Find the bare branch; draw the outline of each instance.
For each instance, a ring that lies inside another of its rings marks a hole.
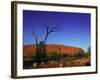
[[[49,32],[49,33],[54,32],[61,30],[61,27],[60,29],[58,24],[56,27],[52,27]]]
[[[50,26],[46,26],[46,30],[47,30],[45,38],[44,42],[45,41],[46,42],[48,35],[53,32],[56,32],[62,29],[58,27],[60,26],[58,25],[54,27],[49,28],[51,27]]]
[[[32,35],[35,37],[36,45],[38,45],[38,40],[37,35],[33,32],[35,31],[32,31]]]
[[[49,30],[50,26],[45,25],[45,27],[48,34]]]

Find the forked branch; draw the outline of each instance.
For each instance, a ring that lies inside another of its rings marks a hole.
[[[46,30],[46,34],[44,42],[46,43],[46,41],[48,37],[49,34],[53,32],[56,32],[62,29],[58,27],[60,26],[58,25],[54,27],[46,26],[45,25]]]
[[[37,47],[38,45],[38,40],[37,35],[33,32],[35,31],[32,31],[32,35],[35,37],[36,45]]]

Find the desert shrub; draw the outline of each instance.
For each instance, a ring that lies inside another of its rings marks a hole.
[[[47,58],[52,59],[58,59],[62,56],[56,52],[52,52],[51,54],[50,52]]]
[[[24,55],[23,58],[23,68],[26,69],[32,68],[32,65],[35,60],[35,55],[34,57],[33,53],[29,53],[28,55]]]
[[[29,53],[28,55],[24,55],[24,57],[22,58],[27,59],[34,60],[35,59],[35,55],[32,54],[34,53]]]
[[[91,55],[87,53],[83,56],[86,57],[90,56]]]
[[[66,53],[64,53],[61,55],[63,59],[63,57],[68,57],[70,56]]]
[[[75,56],[75,57],[80,58],[84,57],[85,55],[85,53],[80,52],[76,55]]]

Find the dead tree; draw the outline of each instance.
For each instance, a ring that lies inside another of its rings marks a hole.
[[[40,61],[46,58],[46,47],[45,49],[46,45],[46,42],[48,37],[51,33],[59,31],[61,28],[60,29],[58,24],[57,26],[53,27],[47,26],[45,26],[46,30],[46,34],[45,35],[44,40],[42,40],[39,42],[38,43],[38,38],[36,34],[33,32],[32,31],[32,35],[35,37],[36,45],[36,54],[35,58],[37,62],[37,64],[40,64],[42,62]]]

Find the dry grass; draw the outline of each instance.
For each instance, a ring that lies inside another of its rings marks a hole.
[[[71,60],[66,60],[64,59],[56,61],[57,60],[51,61],[49,61],[45,63],[42,62],[41,64],[37,66],[37,68],[51,68],[64,67],[71,67],[84,66],[90,66],[91,64],[91,60],[90,56],[86,56],[88,57],[83,57],[79,59]],[[34,68],[36,68],[36,64],[35,62],[33,65],[33,69]],[[35,67],[34,65],[35,64]]]

